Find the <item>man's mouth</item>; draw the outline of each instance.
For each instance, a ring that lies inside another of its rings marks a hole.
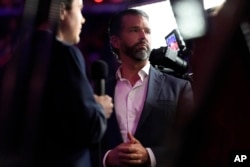
[[[142,48],[146,50],[148,49],[148,45],[145,43],[141,43],[143,44],[140,44],[136,47],[141,48]]]

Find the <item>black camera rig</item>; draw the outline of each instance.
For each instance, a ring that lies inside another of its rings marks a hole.
[[[161,71],[171,74],[175,76],[190,80],[193,74],[189,71],[189,62],[184,59],[183,57],[188,56],[190,56],[190,52],[181,38],[176,29],[175,29],[171,32],[165,37],[167,45],[166,47],[161,47],[156,49],[152,49],[149,59],[150,62],[153,66]]]

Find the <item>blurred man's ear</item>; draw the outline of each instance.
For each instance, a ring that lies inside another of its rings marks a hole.
[[[64,20],[66,10],[66,6],[64,2],[61,2],[59,8],[59,12],[60,20]]]
[[[110,42],[113,47],[117,49],[118,49],[120,44],[120,39],[119,41],[118,37],[113,35],[113,36],[110,37]]]

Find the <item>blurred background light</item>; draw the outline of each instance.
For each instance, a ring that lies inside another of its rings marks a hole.
[[[94,0],[95,3],[102,3],[104,1],[102,0]]]
[[[214,7],[222,5],[226,0],[203,0],[204,5],[204,9],[206,10]]]
[[[167,0],[165,1],[158,2],[152,3],[147,2],[140,4],[131,6],[131,8],[139,9],[145,11],[149,16],[149,21],[151,28],[152,48],[158,48],[162,46],[166,46],[166,43],[165,38],[172,30],[177,28],[177,26],[172,9],[169,0]]]
[[[181,0],[183,1],[179,1],[173,4],[173,8],[175,15],[176,20],[178,24],[178,27],[182,36],[185,40],[202,36],[203,35],[206,33],[206,21],[204,11],[202,4],[199,0],[193,0],[189,1]]]

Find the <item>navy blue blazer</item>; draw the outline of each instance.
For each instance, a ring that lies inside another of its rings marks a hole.
[[[169,128],[173,125],[174,122],[180,125],[184,123],[188,117],[192,110],[193,102],[193,93],[191,85],[189,81],[183,79],[177,78],[171,75],[162,72],[158,70],[151,66],[149,74],[149,81],[146,98],[141,116],[134,136],[139,140],[144,147],[150,147],[154,153],[157,161],[157,166],[165,166],[168,153],[168,148],[165,147],[166,142],[168,137],[172,137],[168,133]],[[106,151],[113,148],[123,142],[118,123],[116,118],[115,109],[111,116],[108,120],[108,126],[101,145],[102,153],[102,157]],[[114,77],[107,80],[106,87],[106,93],[112,97],[114,97],[114,90],[116,82],[116,78]]]
[[[35,141],[34,152],[34,166],[73,167],[86,167],[90,166],[89,148],[90,144],[100,141],[106,129],[106,119],[102,108],[95,100],[93,94],[93,90],[86,75],[86,68],[83,56],[78,48],[74,46],[68,45],[54,39],[52,43],[51,52],[51,59],[48,68],[48,76],[45,84],[43,102],[41,108],[42,110],[39,116],[37,133],[37,137]]]

